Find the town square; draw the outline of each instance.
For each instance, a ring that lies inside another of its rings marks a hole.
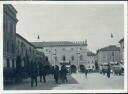
[[[70,4],[59,4],[61,5],[53,4],[38,4],[40,5],[32,4],[3,4],[3,89],[6,90],[124,90],[124,75],[125,68],[124,66],[126,62],[124,62],[124,27],[123,25],[124,21],[123,16],[123,4],[114,5],[110,5],[102,4],[103,5],[96,4],[92,5],[86,4],[81,4],[76,5]]]

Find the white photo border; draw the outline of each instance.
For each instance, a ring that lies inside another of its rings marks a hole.
[[[0,26],[1,28],[2,27],[1,29],[0,27],[0,43],[1,43],[0,48],[0,93],[14,93],[12,94],[19,93],[126,93],[128,92],[127,81],[128,75],[128,71],[127,66],[128,68],[127,59],[128,59],[127,54],[128,53],[127,50],[128,45],[127,42],[128,42],[127,37],[128,36],[127,29],[128,29],[127,24],[128,26],[127,21],[128,21],[127,16],[128,18],[127,13],[127,1],[55,1],[57,2],[53,1],[0,1]],[[122,90],[3,90],[3,9],[3,4],[13,4],[11,5],[16,4],[123,4],[124,6],[124,68],[125,66],[124,75],[124,89]]]

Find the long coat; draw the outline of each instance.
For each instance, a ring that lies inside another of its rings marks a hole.
[[[54,70],[54,78],[57,79],[58,79],[59,75],[59,67],[56,67]]]
[[[33,62],[32,60],[31,65],[31,77],[35,78],[36,77],[38,76],[38,70],[36,62]]]

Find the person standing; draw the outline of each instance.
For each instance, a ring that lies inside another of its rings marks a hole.
[[[46,76],[47,70],[45,64],[42,68],[42,72],[43,78],[44,83],[46,83]]]
[[[42,76],[43,72],[42,67],[43,69],[43,65],[40,61],[39,63],[39,70],[40,82],[42,82]]]
[[[38,74],[37,65],[35,60],[32,60],[31,63],[31,86],[32,88],[35,80],[36,85],[37,87],[37,78]]]
[[[104,77],[105,74],[105,69],[103,67],[102,71]]]
[[[85,74],[86,79],[87,77],[87,75],[88,71],[85,66],[85,72],[84,70]]]
[[[56,64],[54,71],[54,78],[56,83],[58,83],[59,73],[59,68]]]
[[[67,70],[65,65],[62,65],[61,70],[61,72],[62,82],[66,81],[67,82],[68,82],[67,77]]]
[[[110,67],[110,63],[108,66],[107,73],[107,77],[110,78],[110,72],[111,68]]]
[[[51,74],[53,77],[54,73],[54,66],[51,66]]]

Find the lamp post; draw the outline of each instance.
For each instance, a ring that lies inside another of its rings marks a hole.
[[[79,58],[80,52],[78,50],[77,54],[78,58],[77,65],[77,72],[79,72]]]

